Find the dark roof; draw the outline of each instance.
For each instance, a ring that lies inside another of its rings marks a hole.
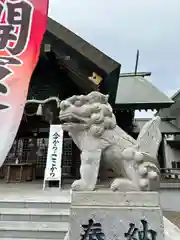
[[[168,144],[172,147],[171,148],[175,149],[180,150],[180,140],[169,140],[167,139]]]
[[[166,121],[164,121],[162,120],[160,125],[160,129],[161,133],[166,134],[180,134],[180,128],[179,128],[170,122]],[[141,118],[143,119],[139,118],[141,119],[135,119],[135,125],[134,132],[139,133],[140,131],[147,122],[150,119]]]
[[[176,115],[180,115],[180,90],[178,90],[172,97],[173,102],[174,100],[174,104],[168,108],[162,109],[159,111],[158,112],[156,115],[159,115],[161,117],[170,117],[168,116],[175,117],[176,119]]]
[[[88,59],[88,60],[92,62],[101,69],[108,74],[118,68],[120,69],[120,64],[106,55],[102,52],[87,42],[79,36],[74,33],[59,23],[50,18],[49,17],[47,27],[47,31],[54,35],[57,39],[62,41],[72,48],[81,55]]]
[[[68,75],[81,91],[85,93],[90,92],[98,89],[105,94],[109,94],[110,98],[109,99],[111,104],[115,104],[115,97],[117,89],[118,81],[120,73],[120,64],[106,55],[77,35],[57,22],[49,18],[48,21],[47,30],[44,37],[43,44],[47,44],[51,45],[52,52],[54,53],[57,59],[58,64],[62,67],[68,71]],[[93,82],[90,78],[94,72],[102,80],[99,85]]]
[[[172,97],[173,100],[175,101],[180,98],[180,88]]]
[[[150,82],[148,80],[141,76],[137,75],[132,75],[124,74],[120,76],[118,86],[115,103],[121,107],[122,105],[122,108],[128,106],[126,105],[130,106],[135,109],[157,109],[165,107],[168,107],[173,104],[173,101]]]
[[[157,114],[155,115],[159,115],[161,117],[166,118],[170,117],[172,118],[176,118],[176,115],[180,115],[180,101],[176,101],[173,105],[168,108],[166,108],[159,110]]]

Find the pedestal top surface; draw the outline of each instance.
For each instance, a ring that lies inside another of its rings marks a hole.
[[[159,207],[160,205],[159,193],[157,192],[112,192],[104,190],[102,191],[81,191],[83,192],[73,191],[71,192],[72,206],[113,206],[120,207],[127,206],[148,207]]]

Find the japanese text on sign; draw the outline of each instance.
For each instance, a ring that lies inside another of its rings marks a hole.
[[[63,130],[61,125],[50,125],[49,141],[48,148],[47,158],[46,165],[44,181],[61,181],[61,165],[62,159],[63,141]]]
[[[129,224],[129,228],[128,232],[124,234],[125,238],[128,240],[156,240],[157,234],[157,232],[151,229],[148,229],[148,222],[144,220],[141,220],[142,226],[142,230],[140,230],[134,225],[136,224],[131,223]]]
[[[9,94],[10,89],[8,87],[4,82],[4,80],[14,73],[10,66],[19,66],[23,63],[19,57],[26,49],[28,44],[31,29],[33,12],[33,6],[30,1],[26,0],[0,0],[0,94],[5,96]],[[6,103],[0,103],[0,110],[6,109],[10,106]]]
[[[88,224],[83,224],[82,226],[83,230],[83,234],[81,234],[81,240],[105,240],[105,235],[102,231],[102,228],[100,223],[96,223],[91,219],[90,219]]]
[[[131,223],[129,224],[129,228],[127,232],[125,233],[124,234],[125,239],[130,240],[156,240],[157,234],[157,232],[153,230],[148,228],[148,222],[145,220],[141,220],[142,228],[143,229],[139,229],[134,225],[136,224]],[[83,224],[82,226],[83,232],[81,235],[81,239],[79,240],[105,240],[105,235],[102,230],[102,227],[100,223],[96,223],[91,219],[90,219],[88,224]]]
[[[50,176],[53,177],[55,176],[54,170],[55,172],[57,169],[57,158],[59,153],[57,152],[58,148],[57,145],[60,144],[59,140],[58,140],[60,136],[57,132],[53,134],[52,147],[52,165],[50,169]]]

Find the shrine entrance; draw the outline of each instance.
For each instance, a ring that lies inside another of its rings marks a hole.
[[[99,91],[110,96],[110,103],[114,105],[120,71],[120,64],[107,56],[81,38],[58,23],[51,19],[48,19],[47,29],[42,44],[38,63],[32,75],[28,91],[28,94],[23,116],[16,138],[1,170],[0,177],[9,182],[33,181],[37,179],[43,179],[47,156],[49,132],[49,126],[52,124],[60,124],[59,119],[59,102],[74,95],[86,94],[92,91]],[[64,133],[62,165],[62,184],[68,179],[79,179],[80,157],[80,152],[68,135]]]
[[[48,150],[49,132],[49,125],[41,120],[39,117],[28,117],[25,122],[24,118],[21,124],[16,138],[1,170],[1,178],[5,179],[5,182],[22,182],[38,180],[44,179],[44,171],[46,166],[47,154]],[[62,182],[65,182],[69,179],[75,179],[79,177],[79,173],[80,157],[79,151],[75,145],[70,137],[64,132],[63,146],[62,165]]]

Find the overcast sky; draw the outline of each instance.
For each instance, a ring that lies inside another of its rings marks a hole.
[[[180,62],[180,0],[50,0],[49,16],[71,30],[117,61],[122,65],[121,72],[130,72],[134,70],[136,51],[140,49],[139,71],[150,71],[153,75],[148,79],[160,89],[171,96],[180,88],[180,76],[179,72]],[[147,114],[141,113],[140,116],[150,116],[151,114]]]

